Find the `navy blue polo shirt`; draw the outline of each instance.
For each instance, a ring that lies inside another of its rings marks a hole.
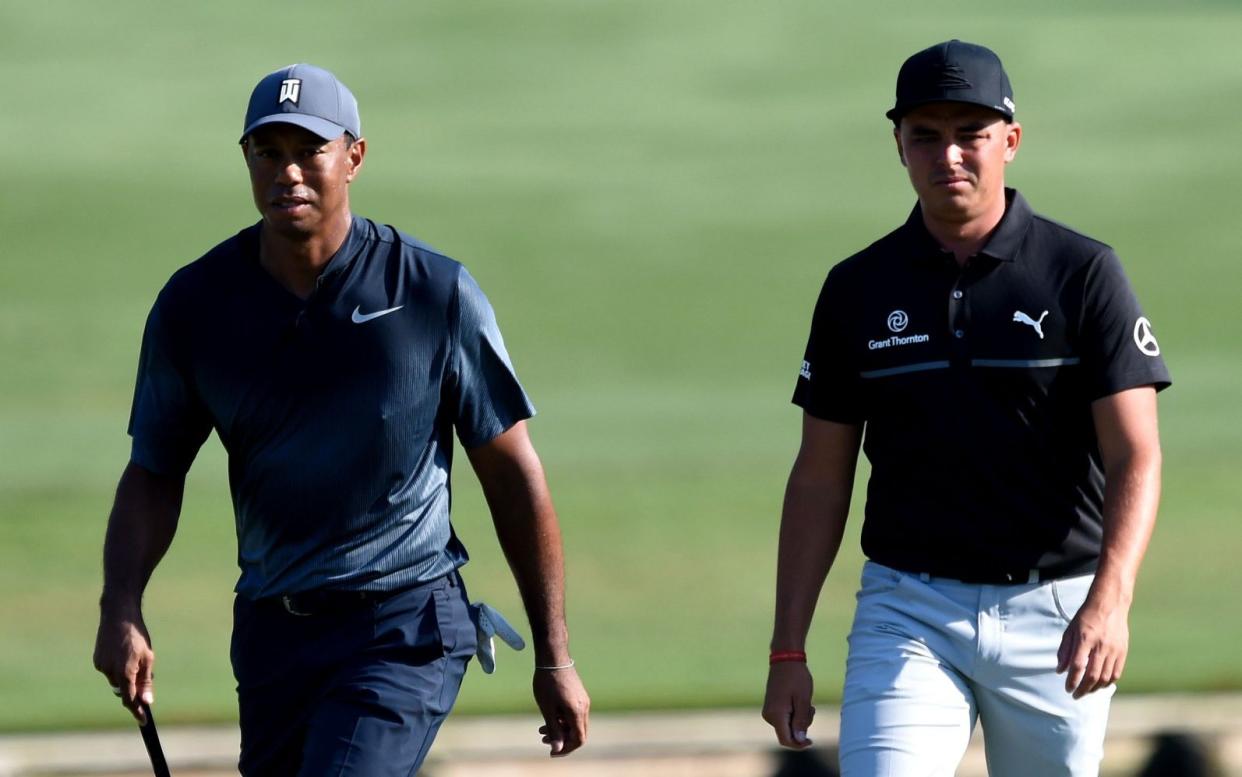
[[[238,541],[239,594],[252,598],[317,589],[392,590],[438,577],[464,564],[468,555],[449,524],[453,430],[466,448],[484,444],[535,411],[515,376],[488,300],[465,268],[395,229],[355,216],[347,239],[322,272],[312,296],[303,301],[276,282],[259,264],[259,225],[247,228],[174,274],[157,297],[144,334],[129,430],[133,438],[132,461],[153,473],[183,475],[214,428],[226,450]]]
[[[1017,191],[1007,190],[1007,211],[983,250],[963,267],[928,234],[918,205],[902,227],[831,269],[818,300],[794,401],[815,418],[865,426],[863,449],[871,465],[862,539],[864,553],[872,560],[896,568],[962,578],[1033,569],[1051,572],[1089,568],[1101,550],[1104,476],[1091,411],[1091,401],[1136,386],[1166,387],[1171,382],[1150,327],[1111,248],[1034,213]]]

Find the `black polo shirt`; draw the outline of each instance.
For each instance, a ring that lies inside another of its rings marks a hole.
[[[1050,572],[1088,567],[1100,552],[1104,477],[1090,407],[1093,400],[1136,386],[1166,387],[1171,382],[1154,337],[1111,247],[1033,213],[1021,194],[1007,189],[1007,211],[983,250],[963,267],[928,234],[918,205],[904,225],[831,270],[819,297],[794,402],[817,418],[865,426],[864,451],[871,464],[862,545],[869,559],[897,568],[965,579],[1036,568]]]
[[[355,216],[347,239],[325,267],[310,298],[302,300],[277,283],[259,264],[259,225],[244,230],[177,272],[161,291],[146,325],[129,430],[133,438],[132,461],[156,473],[183,475],[212,429],[226,448],[238,540],[239,594],[253,598],[317,589],[390,590],[437,578],[465,563],[468,555],[450,526],[450,477],[454,430],[465,447],[482,445],[534,411],[516,378],[488,300],[464,267],[395,229]]]

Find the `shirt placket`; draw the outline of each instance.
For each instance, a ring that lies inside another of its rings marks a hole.
[[[948,314],[951,365],[955,367],[969,367],[971,362],[972,306],[972,296],[978,283],[988,271],[995,266],[995,261],[986,256],[974,256],[957,272],[948,294]]]
[[[953,367],[961,367],[969,364],[970,356],[969,346],[970,324],[970,301],[969,297],[971,275],[969,263],[965,268],[959,269],[954,265],[955,276],[947,294],[950,362]]]

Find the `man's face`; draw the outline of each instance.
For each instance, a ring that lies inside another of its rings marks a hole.
[[[244,140],[242,148],[250,176],[254,201],[266,225],[284,236],[296,239],[310,239],[349,211],[348,186],[360,169],[365,151],[365,140],[359,139],[347,147],[344,134],[329,142],[296,125],[276,123],[259,127]]]
[[[1007,122],[1000,114],[982,107],[959,103],[941,102],[921,106],[904,115],[894,132],[899,153],[925,214],[937,220],[952,223],[966,223],[986,213],[1004,198],[1004,166],[1015,157],[1021,135],[1020,124]]]

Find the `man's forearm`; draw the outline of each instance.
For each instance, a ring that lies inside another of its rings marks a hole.
[[[1130,604],[1138,571],[1154,529],[1160,496],[1162,459],[1157,428],[1155,391],[1149,387],[1140,387],[1099,400],[1092,406],[1105,474],[1101,554],[1090,598],[1126,607]]]
[[[775,622],[771,650],[803,650],[822,585],[840,547],[849,506],[849,493],[833,492],[822,483],[799,478],[796,468],[786,488],[779,540]]]
[[[468,451],[473,466],[480,480],[493,520],[499,542],[515,578],[531,628],[537,666],[561,666],[570,660],[564,601],[564,566],[561,533],[541,463],[530,442],[524,424],[519,423],[487,445]]]
[[[546,505],[531,505],[529,510],[516,507],[508,509],[508,515],[496,516],[498,538],[516,580],[531,628],[537,666],[559,666],[569,662],[568,633],[564,612],[564,562],[559,526],[549,500]]]
[[[801,444],[789,477],[784,497],[779,542],[775,618],[771,650],[803,650],[822,585],[839,549],[848,515],[862,427],[825,421],[804,413]]]
[[[127,466],[120,480],[104,543],[104,582],[100,605],[104,611],[124,615],[137,609],[149,578],[170,545],[176,530],[182,499],[184,479],[158,476],[132,463]]]
[[[1111,463],[1106,481],[1101,555],[1092,594],[1128,607],[1131,603],[1138,571],[1154,529],[1161,488],[1161,458],[1159,449],[1139,451]]]

